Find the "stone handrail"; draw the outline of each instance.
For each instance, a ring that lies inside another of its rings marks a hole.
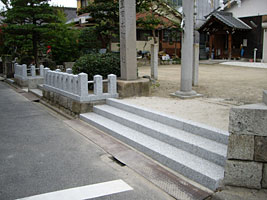
[[[30,70],[30,76],[28,75],[27,70],[27,66],[26,64],[20,65],[16,63],[14,65],[15,73],[15,75],[14,73],[15,78],[20,78],[18,79],[26,80],[30,77],[36,77],[36,70],[39,70],[39,73],[42,78],[44,75],[44,66],[42,65],[41,64],[39,68],[36,68],[33,64],[31,67],[29,70]]]
[[[103,94],[103,81],[102,76],[98,75],[94,76],[94,81],[88,81],[88,75],[84,73],[81,73],[77,75],[61,72],[60,70],[52,71],[48,68],[44,68],[44,89],[57,93],[75,100],[81,102],[89,102],[99,100],[103,100],[109,98],[118,98],[117,87],[117,76],[112,74],[108,76],[108,92]],[[88,94],[88,86],[89,82],[94,84],[94,94]]]

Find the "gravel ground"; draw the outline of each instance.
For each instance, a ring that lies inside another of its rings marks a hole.
[[[262,91],[267,89],[267,69],[252,68],[235,66],[226,66],[218,64],[209,65],[201,64],[199,68],[199,85],[192,88],[199,93],[204,95],[204,97],[190,100],[183,100],[171,97],[168,95],[180,89],[180,65],[167,65],[159,66],[159,79],[156,84],[152,85],[152,92],[150,97],[137,97],[125,99],[127,102],[146,107],[155,110],[205,124],[224,130],[228,130],[229,118],[229,110],[234,106],[253,103],[258,103],[262,101]],[[139,77],[150,74],[150,66],[144,66],[139,68]]]

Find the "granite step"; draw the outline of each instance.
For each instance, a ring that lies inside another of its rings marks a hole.
[[[199,123],[188,120],[182,119],[177,117],[164,114],[156,111],[152,111],[146,108],[130,104],[123,102],[123,100],[113,99],[107,99],[106,103],[109,105],[125,111],[129,112],[154,121],[159,122],[166,125],[200,136],[226,145],[228,144],[228,140],[229,134],[227,131],[225,131]]]
[[[123,125],[152,137],[173,146],[178,148],[210,161],[221,166],[225,165],[226,156],[227,152],[227,146],[209,139],[204,138],[198,135],[193,134],[152,120],[131,113],[108,105],[100,105],[94,107],[93,110],[95,113],[110,119]]]
[[[80,115],[80,118],[86,122],[109,134],[126,143],[136,149],[142,152],[148,156],[173,170],[194,181],[214,191],[218,186],[220,181],[223,177],[224,173],[224,169],[223,167],[193,154],[180,149],[165,142],[157,139],[139,131],[133,129],[122,124],[95,113],[86,113]]]

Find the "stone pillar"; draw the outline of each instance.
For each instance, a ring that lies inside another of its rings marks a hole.
[[[158,44],[151,44],[151,78],[155,80],[158,80],[158,51],[159,47],[158,49]]]
[[[226,163],[225,170],[224,184],[234,186],[258,189],[267,188],[267,117],[267,104],[258,104],[246,105],[232,108],[230,112],[229,130],[230,134],[229,139],[227,159]],[[265,90],[263,97],[264,100],[266,97],[266,92]]]
[[[40,74],[41,75],[39,76],[44,77],[44,66],[42,65],[41,64],[39,68]]]
[[[198,81],[199,67],[199,43],[195,43],[194,46],[194,56],[193,69],[193,73],[192,82],[193,86],[197,86],[198,85]]]
[[[182,37],[182,50],[181,71],[181,76],[180,91],[177,91],[171,95],[181,98],[192,98],[200,96],[196,92],[192,90],[193,62],[193,42],[194,20],[194,0],[183,0],[183,12],[184,24],[185,24]]]
[[[31,76],[34,77],[36,76],[36,69],[35,65],[32,65],[31,68]]]
[[[63,92],[64,91],[68,91],[68,87],[67,89],[68,84],[67,80],[68,78],[68,74],[67,73],[63,73],[62,87]]]
[[[24,64],[22,66],[22,76],[23,78],[27,78],[27,66],[28,65]]]
[[[72,75],[73,77],[73,92],[74,94],[78,94],[78,89],[79,91],[78,86],[78,75]]]
[[[103,80],[102,76],[98,75],[95,75],[94,78],[94,94],[97,95],[102,95],[103,93]]]
[[[49,84],[49,82],[47,74],[50,69],[48,68],[44,68],[43,73],[44,80],[44,84]]]
[[[136,43],[136,8],[135,1],[131,0],[119,0],[120,18],[120,49],[121,71],[121,79],[124,80],[133,80],[137,79],[137,64]]]
[[[267,106],[267,90],[263,91],[263,104],[264,102]]]
[[[61,70],[59,69],[54,70],[57,72],[61,72]]]
[[[108,93],[112,95],[115,94],[117,94],[117,79],[116,75],[112,74],[111,74],[109,75],[108,76]]]
[[[263,57],[262,59],[264,63],[267,63],[267,22],[263,22],[265,23],[262,23],[263,33]]]
[[[85,73],[80,73],[78,76],[78,95],[80,96],[81,100],[81,101],[85,100],[86,97],[88,97],[88,75]]]

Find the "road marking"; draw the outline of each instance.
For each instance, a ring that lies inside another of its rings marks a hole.
[[[117,180],[113,181],[101,183],[85,186],[74,188],[59,191],[33,196],[20,199],[16,199],[19,200],[55,200],[59,199],[70,200],[81,200],[88,199],[105,196],[117,193],[133,190],[133,188],[128,185],[128,184],[121,180]]]

